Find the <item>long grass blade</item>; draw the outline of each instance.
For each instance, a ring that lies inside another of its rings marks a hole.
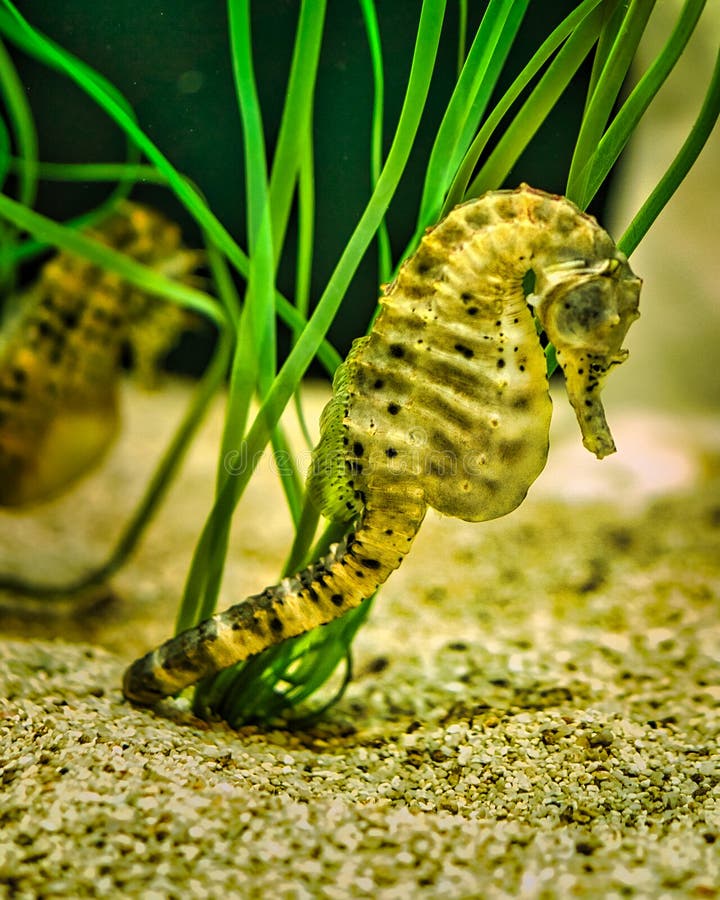
[[[247,485],[261,453],[268,441],[272,429],[310,362],[322,337],[332,321],[355,270],[380,224],[406,164],[424,107],[437,51],[445,8],[445,0],[424,0],[419,23],[410,75],[397,129],[384,166],[367,207],[354,231],[306,328],[293,348],[266,397],[246,437],[244,459],[248,462],[235,478],[226,483],[216,503],[236,503]],[[222,683],[230,683],[233,693],[238,687],[234,679],[238,677],[246,682],[242,665],[238,674],[234,669],[222,676]],[[267,660],[262,653],[252,664],[264,666]],[[292,640],[281,652],[293,653]],[[209,538],[207,528],[200,539],[199,546]],[[198,691],[199,702],[204,703],[205,689]]]
[[[520,95],[532,81],[547,62],[573,31],[592,13],[603,0],[585,0],[577,8],[557,26],[541,45],[495,106],[478,132],[454,177],[441,212],[444,215],[467,196],[474,196],[473,190],[469,185],[472,174],[489,140]]]
[[[384,107],[384,70],[381,39],[375,6],[373,0],[360,0],[371,59],[373,78],[373,97],[371,139],[371,184],[376,185],[382,166],[383,123]],[[391,278],[392,261],[390,241],[387,225],[383,219],[377,231],[378,251],[378,271],[380,284]]]
[[[58,60],[65,60],[70,66],[75,65],[83,77],[93,81],[97,88],[105,92],[134,120],[134,113],[125,99],[108,81],[53,42],[42,36],[29,26],[23,28],[12,15],[17,12],[8,0],[2,0],[6,9],[0,8],[0,31],[30,55],[53,68],[59,69]],[[20,177],[27,177],[27,173],[31,174],[33,185],[32,190],[34,195],[37,170],[36,137],[28,134],[30,141],[18,139],[18,149],[21,156],[20,169],[31,167]],[[96,211],[97,219],[101,218],[109,212],[117,201],[128,194],[130,185],[125,181],[118,184]],[[126,153],[127,163],[137,163],[140,155],[129,139]],[[12,93],[17,96],[12,105],[27,105],[22,87],[18,95],[16,86],[12,86]],[[31,205],[30,201],[21,195],[21,200]],[[20,123],[25,130],[28,122]],[[48,56],[48,49],[54,51]]]
[[[230,0],[227,4],[232,65],[243,130],[247,215],[249,269],[245,301],[237,325],[237,333],[232,361],[226,413],[216,477],[216,500],[206,524],[209,536],[202,553],[195,554],[187,577],[182,606],[184,619],[186,609],[192,609],[191,621],[198,621],[214,609],[224,568],[234,504],[223,496],[222,489],[232,475],[225,464],[229,454],[237,452],[245,429],[252,397],[262,378],[272,378],[275,361],[274,318],[266,300],[273,294],[273,253],[264,136],[253,67],[249,0]]]
[[[711,134],[720,116],[720,51],[716,59],[708,90],[697,118],[685,142],[662,178],[631,222],[618,242],[618,247],[628,256],[633,252],[691,168]]]
[[[276,264],[279,259],[299,170],[312,125],[313,100],[326,8],[326,0],[303,0],[301,5],[285,102],[273,161],[269,191],[269,200],[272,217],[272,235]]]
[[[396,188],[409,155],[425,102],[437,49],[446,0],[424,0],[409,81],[397,130],[384,167],[370,200],[338,262],[328,284],[296,345],[292,349],[266,397],[248,433],[245,441],[249,465],[243,473],[228,483],[225,489],[238,498],[246,485],[274,426],[312,359],[322,338],[329,327],[358,265],[383,217]]]
[[[604,19],[593,60],[592,70],[587,90],[583,116],[587,113],[590,102],[594,94],[599,79],[606,64],[627,9],[627,0],[607,0],[603,4]]]
[[[37,135],[30,106],[27,101],[25,91],[4,45],[0,42],[0,89],[8,114],[17,149],[21,160],[18,170],[18,198],[25,206],[33,206],[37,191],[37,170],[38,150]]]
[[[468,10],[467,0],[458,0],[458,31],[457,54],[457,61],[456,66],[457,76],[459,79],[466,58],[467,38]]]
[[[41,179],[81,181],[142,181],[150,183],[167,184],[167,178],[153,166],[123,163],[76,164],[60,163],[38,163],[38,174]],[[274,300],[277,314],[295,332],[301,332],[306,324],[307,307],[296,307],[276,290]],[[318,359],[331,377],[342,358],[327,340],[323,340],[317,354]],[[25,241],[12,251],[12,258],[15,263],[25,260],[41,252],[47,247],[47,242]],[[94,211],[69,220],[63,224],[75,229],[90,224],[101,216]],[[241,250],[240,257],[243,262],[243,271],[248,272],[249,262]],[[11,168],[15,170],[16,160],[10,159]],[[197,189],[190,180],[186,179],[190,187]],[[105,204],[100,213],[105,216]],[[228,309],[228,314],[232,319],[232,311]]]
[[[11,169],[12,164],[11,149],[11,141],[8,129],[4,119],[0,117],[0,185],[4,185],[6,179]]]
[[[37,171],[39,180],[59,181],[66,182],[123,181],[134,182],[141,181],[152,184],[167,184],[167,178],[153,166],[146,164],[108,163],[62,163],[38,162]],[[11,170],[16,173],[20,171],[23,160],[16,157],[11,157],[9,163]]]
[[[228,14],[233,72],[243,130],[245,172],[249,269],[245,303],[239,326],[238,349],[234,355],[226,429],[223,437],[221,456],[238,446],[245,428],[250,400],[257,384],[269,384],[274,376],[276,362],[274,316],[274,265],[271,216],[264,135],[253,66],[249,0],[228,0]]]
[[[685,48],[705,7],[705,0],[686,0],[675,26],[665,45],[638,83],[609,126],[579,177],[579,182],[584,185],[584,200],[589,203],[609,173],[630,138],[643,114],[674,67]]]
[[[581,177],[585,167],[598,146],[617,99],[656,0],[631,0],[630,5],[620,24],[613,44],[585,111],[576,143],[569,171],[566,194],[584,210],[590,201],[587,188],[587,178]]]
[[[75,230],[59,224],[33,211],[4,195],[0,195],[0,217],[12,222],[17,228],[28,231],[47,243],[83,257],[100,266],[116,273],[146,293],[160,296],[198,313],[209,319],[219,328],[225,328],[227,319],[215,299],[195,288],[175,281],[113,249]]]
[[[309,133],[302,151],[298,185],[298,236],[295,290],[295,304],[298,311],[306,318],[309,308],[314,240],[315,212],[315,196],[313,143]],[[299,389],[295,394],[296,414],[307,446],[311,447],[313,442],[304,413],[301,394]],[[293,343],[297,340],[300,330],[296,328],[293,332]]]
[[[590,51],[597,39],[602,22],[602,9],[596,6],[574,29],[555,56],[533,91],[505,131],[487,160],[473,180],[468,190],[469,196],[479,196],[488,190],[497,188],[503,181],[516,161],[559,98]]]
[[[484,15],[440,125],[431,153],[427,169],[416,231],[408,250],[412,250],[426,227],[437,219],[451,181],[473,138],[526,11],[528,0],[492,0]]]

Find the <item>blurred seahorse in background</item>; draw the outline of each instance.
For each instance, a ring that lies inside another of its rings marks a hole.
[[[134,369],[142,383],[152,383],[159,363],[184,331],[195,324],[192,316],[176,305],[140,291],[115,274],[69,252],[60,252],[43,265],[37,280],[13,306],[13,313],[0,332],[0,506],[22,507],[54,498],[100,462],[116,435],[119,421],[118,394],[124,350],[130,347]],[[175,279],[188,280],[202,260],[202,253],[183,247],[178,226],[151,209],[125,201],[106,219],[86,232],[89,236]]]
[[[460,206],[427,234],[380,299],[380,311],[369,334],[355,341],[346,362],[336,371],[333,396],[321,417],[321,435],[308,478],[308,489],[319,510],[330,519],[347,523],[349,535],[318,563],[184,632],[135,662],[125,674],[124,695],[136,703],[151,704],[281,641],[331,621],[370,597],[405,557],[429,507],[470,522],[500,517],[519,506],[547,458],[551,409],[545,360],[534,317],[554,346],[586,447],[600,458],[615,450],[599,394],[607,373],[628,356],[620,346],[637,315],[641,283],[607,233],[568,200],[523,185],[515,191],[495,191]],[[531,272],[535,281],[528,297],[523,286]]]

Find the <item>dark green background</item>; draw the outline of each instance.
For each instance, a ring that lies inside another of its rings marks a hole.
[[[229,60],[225,3],[220,0],[111,0],[28,0],[18,6],[32,24],[110,79],[131,103],[144,130],[177,167],[200,185],[215,213],[243,245],[245,227],[242,140]],[[330,0],[320,63],[315,111],[315,147],[317,194],[317,225],[312,298],[319,296],[370,194],[369,151],[372,84],[369,55],[359,5],[353,0]],[[19,53],[13,54],[38,123],[41,160],[63,162],[118,161],[124,158],[124,139],[112,122],[69,81]],[[430,97],[411,162],[388,217],[394,253],[402,252],[413,226],[429,150],[455,79],[457,44],[457,3],[450,2]],[[270,153],[276,137],[288,73],[298,7],[297,0],[257,1],[251,6],[256,74]],[[585,67],[506,181],[511,187],[523,180],[551,191],[562,192],[582,108],[589,69]],[[397,121],[407,79],[420,7],[418,0],[380,0],[377,4],[386,69],[386,148]],[[376,255],[371,247],[329,336],[343,354],[353,337],[364,330],[377,300]],[[550,31],[577,4],[533,0],[498,90],[507,85]],[[60,220],[92,207],[107,194],[107,186],[43,182],[36,207],[44,213]],[[132,195],[169,213],[181,223],[190,243],[200,240],[194,224],[166,189],[139,185]],[[174,367],[196,372],[206,359],[212,338],[209,332],[184,342],[174,357]],[[293,296],[294,225],[279,273],[279,288],[289,297]],[[468,33],[473,34],[486,3],[471,3]],[[599,197],[593,211],[601,212],[603,197]]]

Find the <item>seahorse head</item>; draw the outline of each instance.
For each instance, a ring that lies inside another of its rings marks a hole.
[[[615,446],[605,418],[600,394],[604,380],[611,368],[627,359],[627,352],[622,345],[630,325],[639,316],[638,307],[641,280],[633,274],[625,258],[618,250],[614,256],[588,265],[585,260],[571,260],[545,269],[538,275],[534,294],[528,298],[548,338],[556,349],[558,362],[564,373],[569,399],[576,413],[583,437],[583,445],[600,458],[614,452]]]

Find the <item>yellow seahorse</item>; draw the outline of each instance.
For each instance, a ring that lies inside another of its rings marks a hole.
[[[621,343],[638,312],[640,282],[607,233],[568,200],[524,185],[514,191],[495,191],[460,206],[424,236],[416,253],[402,265],[394,282],[385,289],[371,334],[357,340],[334,378],[333,396],[322,415],[320,439],[308,477],[308,490],[325,517],[347,523],[351,533],[320,562],[184,632],[135,662],[125,674],[124,693],[132,702],[149,705],[270,646],[335,619],[371,596],[405,557],[429,507],[468,521],[488,520],[508,513],[519,505],[546,462],[551,408],[545,360],[532,312],[555,347],[586,447],[600,458],[614,451],[599,392],[609,370],[627,357]],[[526,297],[522,284],[530,271],[535,276],[532,294]]]
[[[113,441],[118,428],[118,393],[123,349],[129,344],[140,380],[151,382],[158,363],[192,321],[186,310],[135,289],[121,277],[68,252],[60,252],[43,266],[37,281],[17,305],[17,311],[0,333],[0,506],[20,507],[52,499],[97,464]],[[201,254],[182,246],[179,228],[155,211],[127,201],[99,225],[87,232],[91,237],[174,278],[186,279],[201,262]]]

